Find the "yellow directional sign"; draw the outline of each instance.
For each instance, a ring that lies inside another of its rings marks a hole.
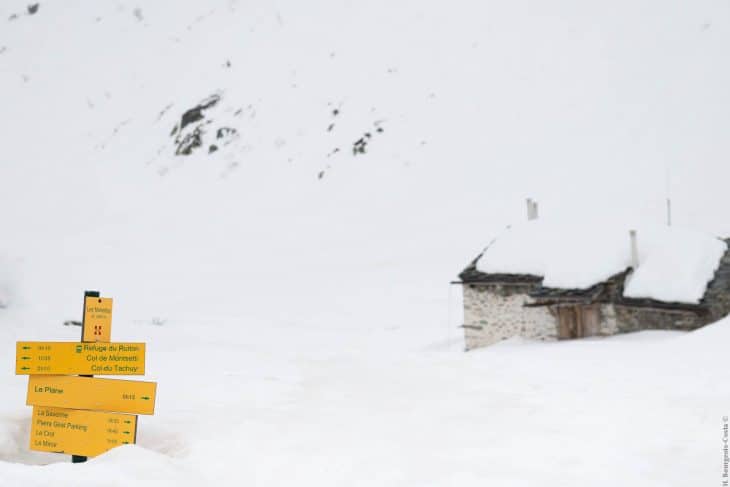
[[[91,378],[74,376],[34,375],[29,377],[27,405],[48,406],[65,408],[80,409],[151,415],[154,411],[156,388],[156,383],[152,382]]]
[[[145,343],[90,343],[68,342],[16,342],[16,375],[57,375],[70,374],[93,375],[145,375]]]
[[[133,415],[34,406],[32,420],[30,446],[31,450],[87,456],[97,456],[115,447],[125,444],[134,444],[136,440],[137,417]]]
[[[84,301],[84,311],[82,337],[82,342],[109,342],[111,338],[112,307],[113,303],[113,298],[105,298],[85,296]]]

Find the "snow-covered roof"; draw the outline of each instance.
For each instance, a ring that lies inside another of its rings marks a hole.
[[[728,246],[725,242],[710,235],[681,228],[646,225],[635,227],[558,222],[541,219],[531,221],[509,228],[489,245],[476,263],[476,271],[487,274],[530,275],[543,277],[542,286],[561,289],[586,289],[600,283],[632,266],[631,248],[629,228],[637,230],[639,266],[627,277],[623,296],[630,298],[646,298],[666,302],[699,303]]]

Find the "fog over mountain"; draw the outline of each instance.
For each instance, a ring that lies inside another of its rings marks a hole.
[[[506,343],[491,351],[463,354],[460,289],[449,282],[507,226],[526,220],[525,198],[539,201],[540,217],[590,232],[605,225],[665,224],[669,197],[673,225],[729,238],[730,118],[730,5],[723,1],[474,1],[209,1],[43,0],[39,4],[7,0],[0,3],[0,135],[0,356],[7,357],[0,382],[0,485],[103,485],[369,485],[587,485],[712,485],[721,473],[720,418],[730,412],[722,350],[702,351],[728,327],[720,322],[704,339],[662,332],[568,344]],[[72,470],[67,457],[27,451],[30,408],[25,406],[25,378],[13,376],[10,363],[16,340],[78,340],[78,329],[61,323],[80,319],[82,293],[90,288],[114,298],[114,340],[148,342],[148,375],[159,383],[158,411],[140,420],[138,446],[121,448]],[[673,346],[688,354],[680,369]]]

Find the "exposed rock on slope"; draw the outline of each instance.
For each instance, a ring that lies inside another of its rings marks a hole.
[[[210,127],[215,121],[210,117],[206,118],[206,111],[218,105],[221,100],[221,94],[213,94],[182,114],[180,121],[172,128],[171,137],[174,137],[175,155],[191,155],[197,148],[208,146],[208,154],[216,151],[222,146],[228,145],[239,134],[236,129],[225,126],[214,129]]]

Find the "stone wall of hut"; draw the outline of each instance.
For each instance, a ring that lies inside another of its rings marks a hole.
[[[690,311],[637,307],[629,306],[611,305],[615,311],[617,329],[617,333],[625,333],[646,330],[664,330],[691,331],[707,324],[707,316]]]
[[[714,322],[730,314],[730,250],[726,251],[719,264],[712,281],[708,285],[703,301],[709,308],[710,314],[706,321],[710,322]],[[726,242],[730,242],[730,238]]]
[[[517,336],[534,340],[557,340],[559,324],[555,306],[525,307],[534,301],[529,295],[534,285],[529,283],[487,283],[469,284],[465,283],[463,287],[465,346],[467,350],[488,346],[503,340]],[[604,303],[599,305],[599,316],[600,326],[594,335],[603,336],[646,330],[676,330],[687,331],[696,329],[713,320],[709,315],[683,310],[628,306],[610,303]]]
[[[465,345],[467,350],[487,346],[515,336],[539,340],[557,340],[556,317],[545,307],[532,308],[523,306],[532,300],[527,296],[533,285],[517,283],[503,284],[465,284],[463,288]]]

